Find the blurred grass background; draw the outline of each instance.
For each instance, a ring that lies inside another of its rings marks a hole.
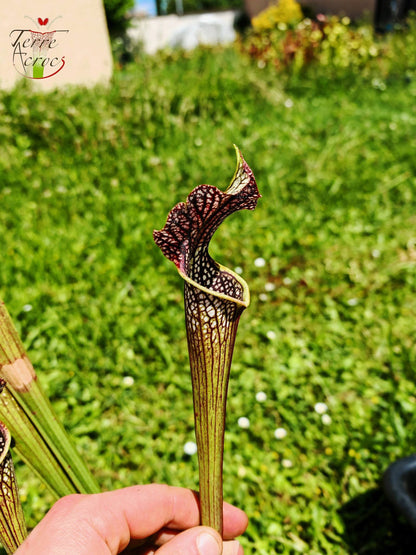
[[[183,317],[181,278],[152,242],[152,230],[163,227],[169,209],[202,182],[226,188],[236,166],[232,144],[236,142],[253,170],[263,197],[255,212],[240,212],[227,220],[213,239],[212,254],[219,262],[241,271],[251,288],[252,303],[241,319],[231,377],[225,449],[225,499],[247,510],[251,523],[242,541],[246,554],[301,553],[410,553],[414,540],[406,525],[392,512],[379,487],[381,475],[392,461],[415,451],[416,225],[416,79],[407,42],[408,65],[400,52],[375,62],[366,72],[315,65],[300,72],[276,72],[274,68],[260,64],[233,48],[199,49],[191,53],[165,53],[153,58],[143,56],[116,71],[110,88],[72,89],[41,95],[30,91],[26,82],[11,92],[0,92],[0,293],[14,319],[29,354],[56,409],[103,489],[153,481],[198,488],[196,457],[184,454],[184,443],[193,440],[192,398]],[[25,513],[31,527],[40,519],[52,501],[40,483],[17,460],[17,470]],[[314,408],[318,402],[326,405],[325,417]],[[241,416],[249,418],[249,428],[238,426]],[[288,432],[280,440],[274,433],[278,427]]]

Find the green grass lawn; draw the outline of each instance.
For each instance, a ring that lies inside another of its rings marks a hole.
[[[225,446],[224,497],[247,511],[251,523],[242,541],[246,554],[406,554],[415,541],[406,525],[394,514],[380,489],[380,479],[391,461],[416,451],[416,153],[416,80],[402,73],[365,79],[347,74],[334,80],[322,72],[290,79],[256,67],[230,49],[144,60],[116,73],[109,90],[69,90],[42,95],[28,94],[24,87],[0,95],[0,290],[51,400],[103,490],[152,481],[197,488],[197,460],[183,452],[185,442],[194,440],[191,390],[183,316],[182,280],[152,241],[152,230],[163,227],[169,209],[202,182],[226,188],[235,170],[235,142],[254,171],[262,197],[255,212],[235,213],[213,239],[213,258],[232,268],[240,268],[251,289],[252,304],[243,315],[238,333],[231,378]],[[49,507],[52,498],[18,460],[17,471],[28,525],[33,526]],[[316,402],[327,404],[326,417],[315,410]],[[238,419],[248,417],[250,428],[240,428]],[[285,429],[286,437],[276,438],[277,428]]]

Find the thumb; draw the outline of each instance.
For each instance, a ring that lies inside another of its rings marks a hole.
[[[242,552],[240,545],[237,541],[225,542],[224,545],[220,536],[213,528],[199,526],[187,530],[178,534],[164,545],[156,551],[158,555],[177,555],[181,554],[192,555],[240,555]]]

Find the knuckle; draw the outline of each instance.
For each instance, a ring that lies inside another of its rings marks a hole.
[[[66,514],[73,511],[82,501],[86,496],[82,494],[72,494],[61,498],[55,502],[50,511],[50,513],[59,514]]]

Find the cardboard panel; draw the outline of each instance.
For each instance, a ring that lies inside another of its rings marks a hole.
[[[98,83],[107,83],[112,76],[112,56],[105,15],[102,0],[70,0],[20,0],[14,3],[0,2],[0,88],[11,89],[19,79],[29,79],[35,90],[47,90],[72,84],[92,86]]]

